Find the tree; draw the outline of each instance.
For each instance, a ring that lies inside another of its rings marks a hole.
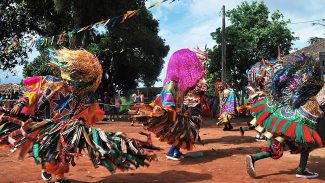
[[[101,62],[104,72],[101,86],[99,92],[106,91],[113,92],[118,89],[124,91],[137,86],[138,81],[143,82],[146,86],[150,86],[155,83],[164,63],[163,59],[169,51],[169,47],[165,45],[165,41],[158,36],[158,21],[153,19],[152,14],[144,8],[137,15],[121,24],[112,28],[112,23],[107,24],[108,33],[104,34],[100,34],[96,29],[75,34],[68,40],[56,47],[64,46],[72,48],[77,48],[82,47],[97,55]],[[42,20],[44,29],[37,31],[38,35],[48,36],[60,34],[65,31],[86,26],[107,18],[119,16],[129,10],[137,9],[142,7],[144,1],[124,0],[117,1],[111,0],[97,0],[93,1],[77,0],[56,0],[46,1],[43,3],[36,0],[31,0],[24,5],[24,9],[33,21],[40,20],[40,15],[44,14],[44,20]],[[49,60],[43,48],[40,48],[41,55],[35,59],[32,63],[26,65],[24,71],[24,76],[29,76],[37,74],[46,74],[50,72],[46,64]],[[46,7],[38,9],[41,5]],[[43,12],[44,9],[50,12]],[[31,7],[36,7],[37,11]]]
[[[310,37],[310,39],[308,41],[309,44],[311,45],[316,43],[325,39],[325,38],[315,37]]]
[[[114,0],[95,0],[91,1],[85,0],[8,0],[0,2],[0,24],[1,28],[0,37],[0,69],[6,70],[14,68],[17,64],[21,65],[26,63],[28,59],[27,52],[31,50],[23,43],[36,35],[44,36],[44,37],[56,35],[63,33],[64,31],[77,29],[91,24],[107,18],[123,14],[127,8],[135,9],[143,6],[144,1],[140,0],[135,1],[129,0],[121,0],[117,2]],[[92,31],[85,31],[74,35],[70,41],[69,47],[74,48],[87,47],[92,36],[95,33]]]
[[[226,16],[229,18],[230,24],[226,29],[226,33],[227,75],[227,80],[236,90],[243,90],[247,83],[247,79],[245,76],[246,70],[252,65],[262,59],[267,59],[276,58],[278,47],[281,49],[281,55],[285,55],[288,54],[294,40],[297,39],[287,27],[288,21],[284,20],[283,15],[278,11],[273,12],[271,15],[266,5],[262,1],[261,3],[253,2],[250,4],[244,1],[242,4],[231,10],[226,12]],[[211,33],[212,38],[216,41],[216,45],[209,51],[209,56],[210,60],[208,64],[208,70],[210,74],[210,84],[213,84],[216,80],[220,80],[221,76],[220,70],[221,68],[221,28],[217,28],[215,32]]]
[[[138,16],[120,26],[113,29],[104,35],[98,36],[100,40],[99,43],[93,43],[89,45],[89,50],[96,54],[102,63],[103,69],[103,77],[101,90],[108,91],[110,92],[119,90],[126,91],[137,86],[138,82],[142,82],[146,86],[152,86],[157,80],[163,66],[164,61],[163,59],[168,53],[169,47],[165,45],[165,41],[158,36],[158,22],[152,18],[151,12],[143,10]]]
[[[30,63],[24,65],[23,74],[24,77],[39,76],[43,76],[50,75],[59,76],[59,71],[55,70],[54,69],[53,67],[49,66],[50,60],[50,59],[46,53],[45,51],[41,51],[39,56],[38,56]]]

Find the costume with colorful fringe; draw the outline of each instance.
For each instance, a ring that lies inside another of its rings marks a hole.
[[[215,85],[215,92],[218,93],[219,97],[220,105],[219,121],[218,124],[221,123],[227,124],[230,123],[230,119],[235,115],[236,115],[238,105],[237,104],[237,99],[234,90],[221,82],[216,82]]]
[[[319,120],[323,114],[319,107],[318,103],[315,96],[323,86],[323,82],[321,77],[320,70],[316,63],[313,59],[303,56],[296,56],[287,60],[286,60],[282,67],[272,74],[271,78],[266,87],[267,96],[259,100],[252,108],[253,116],[256,118],[250,123],[255,126],[257,131],[264,134],[264,135],[273,142],[269,146],[264,148],[264,151],[268,151],[272,154],[272,158],[276,159],[281,157],[283,153],[283,145],[287,145],[290,149],[292,153],[298,153],[309,152],[316,148],[323,147],[323,143],[325,139],[322,139],[319,133],[325,133],[325,131],[319,131],[318,126]]]
[[[263,60],[255,64],[249,69],[246,72],[248,80],[247,92],[249,96],[248,99],[246,106],[246,107],[249,111],[253,105],[262,97],[266,95],[265,91],[265,87],[266,83],[270,82],[271,77],[275,71],[276,72],[280,67],[281,69],[282,61],[280,60],[280,56],[278,56],[278,59],[267,60]]]
[[[24,158],[27,153],[31,152],[37,164],[41,164],[47,173],[61,177],[69,171],[69,163],[73,166],[76,164],[76,158],[81,156],[82,150],[86,150],[95,168],[103,166],[113,173],[118,169],[122,171],[148,165],[146,160],[150,160],[150,157],[144,153],[143,142],[127,137],[119,133],[114,133],[91,127],[97,122],[102,120],[104,116],[104,112],[99,108],[98,104],[92,103],[90,97],[92,92],[96,91],[101,79],[101,67],[96,57],[84,50],[70,50],[65,49],[56,51],[54,59],[57,65],[60,67],[62,76],[65,80],[50,76],[43,77],[39,76],[28,78],[23,81],[28,90],[24,93],[24,97],[19,100],[18,106],[24,106],[20,114],[16,117],[10,117],[7,112],[1,115],[0,122],[0,139],[2,143],[9,143],[15,149],[19,149],[19,157]],[[79,67],[86,64],[88,64],[87,68]],[[78,61],[77,66],[75,61]]]
[[[159,97],[149,106],[140,110],[140,114],[138,118],[148,130],[156,134],[159,139],[166,142],[174,147],[192,150],[196,140],[199,139],[199,130],[202,120],[200,114],[201,114],[200,99],[203,93],[207,89],[207,85],[203,79],[204,75],[204,69],[203,64],[199,59],[196,53],[187,49],[183,49],[175,52],[172,56],[168,64],[167,74],[164,82],[164,86]]]

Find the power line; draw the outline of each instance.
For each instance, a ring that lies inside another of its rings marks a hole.
[[[321,22],[325,22],[325,19],[318,19],[316,20],[305,21],[297,22],[292,22],[287,24],[295,24],[308,23]]]

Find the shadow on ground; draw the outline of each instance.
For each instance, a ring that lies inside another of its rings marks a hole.
[[[322,180],[325,180],[325,169],[321,167],[325,167],[325,159],[318,156],[310,156],[309,159],[307,166],[310,171],[313,172],[317,172],[319,175],[320,176],[314,179]],[[290,175],[295,176],[296,172],[296,169],[290,169],[286,170],[279,170],[279,172],[277,173],[257,175],[256,179],[262,179],[271,176],[277,176],[287,174],[285,175]],[[299,163],[297,160],[297,167]],[[267,170],[263,170],[266,171],[267,173]],[[285,158],[284,156],[283,158]],[[261,171],[260,173],[262,173]]]
[[[230,136],[226,136],[216,139],[202,139],[205,137],[203,136],[201,141],[202,141],[203,144],[219,143],[224,144],[231,144],[236,145],[244,143],[251,143],[256,142],[255,137],[247,136],[234,135]],[[233,133],[232,130],[231,132]]]
[[[219,149],[212,149],[210,150],[196,151],[204,154],[200,157],[185,157],[185,158],[181,160],[180,164],[185,165],[193,164],[210,162],[217,159],[231,156],[235,155],[239,155],[253,154],[259,151],[261,149],[257,147],[236,147],[238,148]]]
[[[138,173],[118,174],[109,176],[100,181],[95,182],[98,183],[150,183],[154,182],[157,183],[169,183],[173,182],[182,183],[192,182],[205,181],[212,179],[212,175],[208,174],[196,173],[184,171],[180,171],[168,170],[170,171],[166,171],[158,173]],[[71,182],[76,183],[84,183],[83,181],[73,180],[71,180]]]

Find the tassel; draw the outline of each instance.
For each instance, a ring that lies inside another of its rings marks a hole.
[[[113,163],[108,161],[109,160],[103,160],[102,159],[101,164],[105,167],[113,174],[117,173],[115,171],[114,164]]]
[[[288,121],[284,120],[281,120],[279,124],[277,126],[275,132],[276,134],[280,134],[280,131],[285,123]]]
[[[314,142],[314,139],[309,130],[309,128],[304,125],[302,127],[303,136],[305,141],[310,143]]]
[[[302,125],[297,125],[295,135],[296,133],[296,137],[295,141],[302,142],[300,143],[305,143],[303,135],[303,132]]]
[[[252,112],[257,113],[255,112],[261,111],[261,110],[266,108],[265,104],[260,104],[262,105],[259,105],[255,107],[252,108]]]
[[[91,146],[92,149],[95,149],[92,142],[91,141],[86,131],[85,132],[85,128],[83,128],[82,132],[85,139],[88,145]]]
[[[321,138],[318,133],[314,130],[313,131],[313,135],[315,140],[319,146],[319,147],[323,147],[322,139]]]
[[[296,126],[297,126],[295,122],[291,122],[290,126],[287,128],[284,134],[285,135],[292,138],[295,138],[296,134],[295,136]]]
[[[23,144],[19,153],[18,159],[21,160],[23,160],[26,154],[30,151],[32,147],[34,142],[33,139],[35,139],[38,134],[40,131],[41,130],[37,130],[35,131],[27,137],[25,137],[29,139]]]
[[[270,113],[269,112],[265,112],[263,113],[258,117],[256,122],[258,125],[264,122],[264,120],[268,117]]]
[[[285,134],[285,133],[287,129],[290,125],[292,122],[286,121],[286,124],[285,122],[280,131],[281,136],[282,135]]]

